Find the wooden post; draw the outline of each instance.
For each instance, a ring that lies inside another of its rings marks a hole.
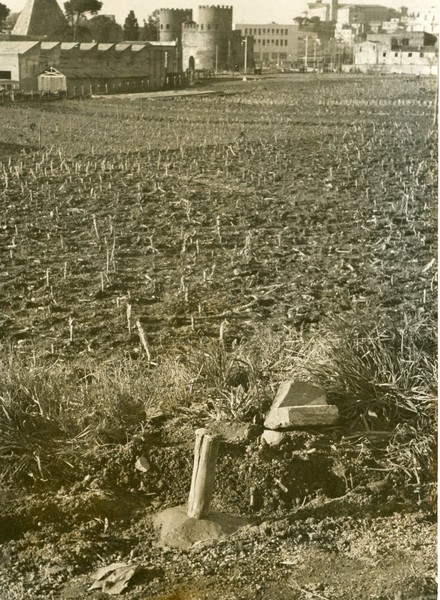
[[[200,519],[208,516],[214,488],[216,465],[220,440],[206,429],[197,429],[196,436],[194,456],[194,464],[191,487],[188,503],[188,516],[193,518]]]

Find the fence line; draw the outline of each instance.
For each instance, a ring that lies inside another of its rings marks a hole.
[[[176,74],[171,74],[160,77],[154,76],[139,80],[134,79],[110,81],[103,83],[95,83],[86,80],[75,83],[68,81],[67,86],[67,91],[50,90],[44,91],[36,91],[32,90],[28,91],[17,89],[0,90],[0,103],[4,103],[26,101],[52,101],[67,98],[85,98],[96,95],[135,93],[159,91],[166,89],[177,89],[185,87],[196,81],[206,80],[214,77],[214,72],[205,70],[188,73]]]

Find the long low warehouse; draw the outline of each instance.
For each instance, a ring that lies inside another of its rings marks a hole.
[[[150,42],[121,43],[115,44],[46,42],[35,41],[0,41],[0,89],[14,89],[26,92],[65,92],[69,96],[76,96],[81,94],[162,89],[173,84],[178,76],[176,43]]]

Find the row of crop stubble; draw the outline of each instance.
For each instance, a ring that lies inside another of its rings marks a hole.
[[[436,145],[431,132],[432,114],[430,81],[395,79],[292,80],[236,85],[233,96],[148,103],[144,102],[94,101],[25,108],[8,107],[11,118],[2,130],[20,132],[23,151],[1,162],[1,331],[4,354],[30,355],[33,368],[59,361],[99,361],[124,354],[145,361],[149,382],[172,357],[190,357],[212,339],[228,352],[270,329],[282,341],[300,335],[325,338],[336,316],[354,324],[343,333],[371,355],[374,373],[381,372],[370,401],[359,390],[345,413],[359,426],[376,421],[392,427],[409,416],[416,399],[425,424],[430,388],[432,344],[429,338],[420,348],[420,331],[433,316],[436,286],[435,243]],[[243,378],[249,387],[243,397],[239,380],[217,382],[219,389],[205,394],[220,403],[217,411],[253,418],[260,397],[250,385],[255,368]],[[273,383],[293,370],[300,352],[295,350],[288,361],[273,358],[257,375],[267,399]],[[384,341],[398,354],[385,376],[378,367]],[[348,373],[333,382],[325,365],[314,373],[332,388],[342,407],[340,383]],[[373,344],[368,345],[368,334],[354,334],[359,323],[371,323]],[[184,379],[193,391],[202,380],[198,368]],[[409,366],[401,394],[396,369]],[[42,150],[35,148],[35,121],[42,134]],[[394,385],[395,396],[383,396],[383,385]],[[356,383],[368,381],[368,374],[355,371]],[[374,329],[385,318],[390,328]],[[190,405],[195,398],[184,393],[184,403]],[[142,404],[136,390],[131,401]],[[369,98],[367,108],[358,99]]]

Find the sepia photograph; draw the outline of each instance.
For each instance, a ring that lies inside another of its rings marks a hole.
[[[437,381],[438,219],[438,97],[439,5],[432,0],[293,0],[234,0],[229,4],[201,4],[188,0],[0,0],[0,600],[319,600],[435,600],[438,586],[437,492],[438,470]]]

